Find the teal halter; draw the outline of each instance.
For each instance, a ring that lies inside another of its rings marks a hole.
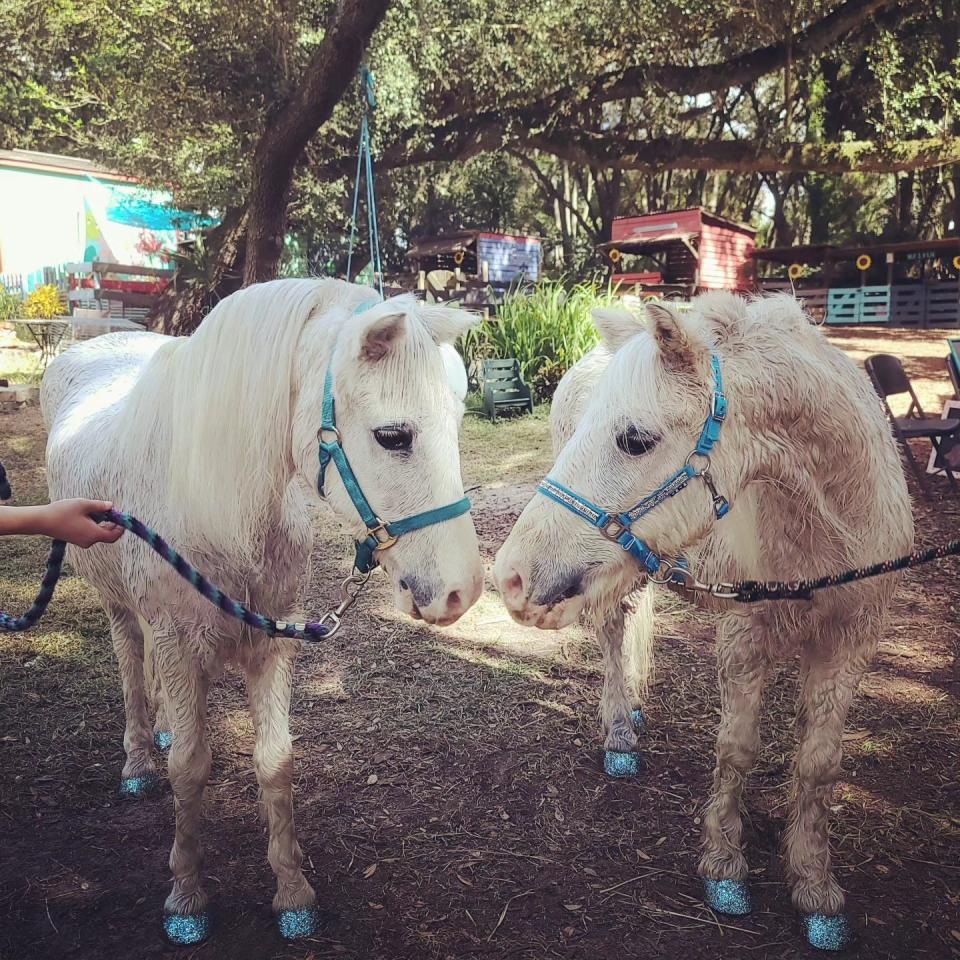
[[[685,488],[693,478],[703,479],[711,495],[716,519],[722,519],[730,510],[729,502],[717,492],[710,470],[710,453],[719,439],[722,425],[727,415],[727,405],[719,358],[714,354],[711,358],[714,383],[710,412],[694,450],[687,459],[683,467],[672,475],[651,494],[629,509],[621,512],[607,511],[550,478],[540,481],[538,492],[569,510],[598,529],[606,538],[619,544],[647,573],[654,581],[685,583],[690,577],[686,562],[681,558],[673,562],[663,560],[655,551],[631,532],[631,525],[653,509]]]
[[[327,466],[333,462],[350,497],[367,530],[367,537],[356,542],[355,569],[362,574],[368,573],[379,564],[373,553],[391,548],[400,536],[460,516],[469,511],[471,505],[468,496],[442,507],[432,509],[401,520],[386,522],[375,513],[364,494],[343,450],[340,433],[335,422],[332,359],[325,375],[321,425],[317,433],[319,445],[319,471],[317,485],[319,494],[324,497],[324,479]],[[381,301],[369,301],[356,308],[354,312],[359,313]],[[325,440],[323,435],[332,435],[333,440]]]

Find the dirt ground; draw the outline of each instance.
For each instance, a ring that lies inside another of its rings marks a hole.
[[[444,631],[403,620],[392,611],[380,577],[333,642],[307,650],[300,661],[291,715],[297,750],[296,799],[300,841],[327,920],[322,936],[298,945],[284,945],[273,929],[269,906],[274,891],[252,767],[252,737],[241,682],[229,675],[214,685],[210,723],[214,757],[204,827],[215,934],[206,945],[183,951],[166,946],[159,928],[174,815],[168,785],[155,799],[123,803],[115,795],[122,761],[122,700],[105,619],[84,583],[69,576],[42,628],[0,640],[0,959],[128,960],[179,955],[204,960],[267,958],[628,958],[807,957],[776,853],[786,814],[795,670],[788,666],[767,692],[760,761],[748,784],[746,846],[753,873],[755,912],[736,921],[717,917],[702,905],[696,874],[699,811],[709,783],[718,708],[710,621],[674,602],[664,616],[641,775],[629,782],[604,778],[595,715],[601,681],[596,647],[578,629],[548,635],[514,625],[491,591],[461,622]],[[957,610],[960,563],[949,561],[907,574],[876,663],[851,714],[833,822],[834,856],[866,958],[960,957],[960,627]],[[488,562],[550,461],[546,419],[538,415],[493,426],[469,416],[463,433],[466,485],[481,484],[473,510]],[[901,354],[932,411],[948,393],[942,334],[857,330],[830,334],[857,358],[880,349]],[[35,408],[0,419],[0,449],[21,503],[45,498],[42,427]],[[35,593],[45,553],[43,541],[0,540],[0,607],[20,611]],[[318,551],[304,606],[313,613],[331,606],[350,550],[341,536]],[[919,543],[958,536],[960,506],[937,479],[935,503],[916,502]],[[335,534],[330,517],[319,517],[321,529]]]

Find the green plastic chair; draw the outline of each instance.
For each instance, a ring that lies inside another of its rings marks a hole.
[[[496,422],[498,409],[524,407],[532,414],[534,405],[531,388],[522,380],[518,359],[513,358],[489,359],[483,361],[481,390],[483,395],[483,409],[485,414],[491,421]]]

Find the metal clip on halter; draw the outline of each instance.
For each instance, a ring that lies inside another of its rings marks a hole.
[[[340,591],[341,601],[338,606],[324,615],[319,622],[323,626],[327,629],[326,639],[334,635],[339,629],[342,623],[342,617],[351,606],[355,603],[371,575],[372,569],[364,573],[355,573],[343,581]]]

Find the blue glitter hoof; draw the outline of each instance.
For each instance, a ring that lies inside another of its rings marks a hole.
[[[803,915],[802,922],[807,941],[813,947],[821,950],[832,951],[840,951],[851,945],[855,939],[852,927],[846,915],[842,914],[831,916],[815,913]]]
[[[621,752],[606,750],[604,756],[604,771],[608,776],[616,778],[625,778],[637,775],[639,771],[639,755],[631,752]]]
[[[200,943],[208,937],[210,932],[210,923],[209,916],[205,911],[197,914],[188,915],[174,914],[165,914],[163,921],[164,931],[169,941],[175,945],[188,946]]]
[[[641,708],[635,708],[630,712],[630,717],[636,732],[639,733],[644,729],[646,721]]]
[[[288,940],[295,940],[315,935],[319,931],[321,923],[320,913],[314,905],[302,908],[281,910],[276,916],[276,923],[281,936]]]
[[[137,777],[122,778],[119,790],[121,797],[136,798],[143,798],[155,792],[159,785],[159,777],[155,774],[152,773]]]
[[[710,908],[719,913],[734,916],[741,916],[749,914],[752,908],[752,903],[748,884],[744,881],[728,879],[724,880],[714,880],[703,878],[705,902]]]
[[[165,752],[170,749],[173,741],[173,733],[170,731],[156,731],[154,734],[154,741],[156,746],[160,751]]]

